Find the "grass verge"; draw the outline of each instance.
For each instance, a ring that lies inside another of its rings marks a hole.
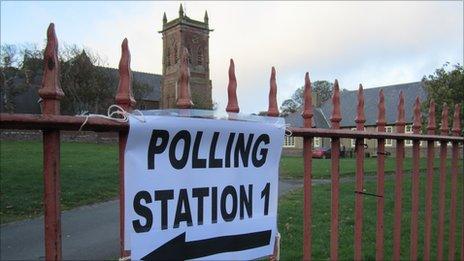
[[[278,227],[282,236],[281,249],[281,260],[302,260],[303,226],[303,192],[301,188],[286,195],[279,200]],[[313,187],[312,202],[312,256],[314,260],[329,259],[330,255],[330,219],[331,215],[330,208],[330,185],[318,185]],[[340,184],[340,193],[339,254],[340,259],[354,259],[354,220],[355,184],[351,182]],[[364,196],[363,247],[363,260],[375,260],[376,216],[376,206],[377,198],[372,196]],[[409,260],[410,224],[411,218],[411,177],[406,175],[404,179],[403,192],[401,252],[401,259]],[[393,217],[394,199],[394,180],[386,180],[385,185],[385,203],[384,220],[385,242],[385,260],[392,260]],[[425,177],[420,178],[420,214],[416,217],[419,221],[419,232],[418,253],[419,259],[423,259],[425,207]],[[432,259],[436,259],[436,255],[438,208],[438,172],[434,179],[432,241]],[[460,232],[462,228],[463,215],[462,211],[463,199],[463,178],[460,174],[458,185],[456,244],[457,253],[464,250],[460,249],[461,241]],[[448,258],[448,246],[450,195],[450,178],[448,175],[446,193],[446,215],[444,249],[444,259]],[[376,182],[365,182],[367,192],[376,193]],[[455,259],[459,259],[458,254]]]

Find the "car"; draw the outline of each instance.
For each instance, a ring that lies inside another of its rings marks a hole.
[[[321,158],[326,159],[331,157],[331,148],[317,148],[312,151],[312,157],[315,158]]]

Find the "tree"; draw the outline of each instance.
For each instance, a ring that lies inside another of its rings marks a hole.
[[[80,48],[75,45],[65,45],[60,48],[59,58],[60,62],[60,78],[61,86],[66,95],[61,101],[61,110],[63,114],[80,114],[85,112],[100,113],[106,113],[107,108],[114,102],[114,98],[117,86],[118,75],[117,70],[104,67],[104,61],[100,56],[87,49]],[[2,111],[14,112],[14,98],[33,84],[40,85],[40,79],[35,76],[41,76],[43,72],[43,51],[33,46],[1,45],[1,66],[0,83]],[[150,86],[133,80],[132,84],[135,98],[139,99],[148,93]]]
[[[301,88],[296,89],[291,98],[284,101],[281,106],[281,112],[283,115],[295,112],[301,109],[301,108],[304,103],[304,87],[299,87]],[[321,104],[331,98],[333,91],[333,83],[324,80],[322,81],[316,81],[312,83],[313,95],[317,95],[318,99]],[[312,104],[316,106],[316,104]]]
[[[34,46],[19,46],[6,44],[1,46],[0,51],[0,99],[2,107],[2,111],[10,112],[14,112],[15,108],[15,97],[27,90],[31,85],[36,75],[33,68],[37,66],[35,62],[36,58],[42,56],[42,53]],[[20,59],[21,55],[23,59]]]
[[[424,76],[422,80],[423,86],[427,94],[427,100],[423,102],[422,106],[424,114],[428,112],[429,104],[430,100],[433,99],[436,105],[436,121],[438,126],[441,121],[441,116],[443,105],[446,102],[449,108],[449,122],[452,122],[454,111],[454,105],[460,103],[461,105],[461,123],[464,122],[464,69],[462,65],[458,64],[454,65],[449,69],[450,63],[446,63],[440,68],[436,69],[434,73],[428,76]]]

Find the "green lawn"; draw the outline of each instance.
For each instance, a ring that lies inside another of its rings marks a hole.
[[[280,169],[280,178],[299,179],[303,178],[303,157],[287,156],[283,156],[281,160]],[[330,173],[331,159],[313,159],[313,179],[330,179]],[[354,176],[356,169],[355,158],[342,158],[340,161],[340,176]],[[377,158],[365,158],[364,164],[365,174],[368,175],[375,175],[377,170]],[[396,165],[396,158],[388,156],[385,161],[385,173],[394,173]],[[404,163],[404,170],[408,171],[412,169],[412,158],[405,158]],[[426,158],[420,158],[420,169],[426,169]],[[436,157],[434,165],[437,169],[440,160]],[[448,165],[450,165],[450,161],[448,161]]]
[[[61,150],[61,197],[62,209],[68,209],[79,206],[106,200],[116,197],[118,193],[118,154],[116,145],[73,143],[62,143]],[[36,216],[42,213],[43,182],[42,165],[42,143],[37,141],[31,142],[21,142],[1,141],[0,146],[0,206],[0,213],[1,223]]]
[[[279,200],[278,228],[282,236],[281,247],[281,260],[302,260],[303,227],[302,205],[303,193],[301,188],[288,194]],[[313,216],[312,221],[313,259],[329,259],[330,254],[330,185],[319,185],[313,187]],[[340,205],[339,256],[343,259],[353,259],[354,217],[355,186],[353,182],[341,184],[340,197]],[[365,195],[364,201],[363,246],[363,257],[367,260],[375,260],[376,206],[377,197]],[[385,260],[392,260],[392,242],[394,195],[394,180],[387,180],[385,184],[385,221],[384,226],[385,230]],[[403,204],[401,254],[402,259],[409,259],[409,230],[411,214],[411,203],[410,199],[411,191],[410,176],[405,176],[403,188]],[[419,226],[419,259],[422,259],[424,216],[425,178],[421,177],[420,203]],[[433,200],[434,200],[433,211],[434,220],[432,236],[432,259],[436,259],[436,245],[438,210],[438,178],[435,178]],[[460,253],[460,233],[462,225],[462,210],[463,178],[460,174],[458,189],[458,208],[456,244],[457,252]],[[450,181],[448,176],[448,186],[446,190],[447,199],[446,204],[447,211],[446,218],[444,248],[444,259],[448,258],[448,236]],[[376,182],[366,182],[366,192],[376,193]],[[455,259],[459,259],[458,254]]]

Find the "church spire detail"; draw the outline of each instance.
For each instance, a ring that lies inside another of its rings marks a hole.
[[[182,4],[180,4],[179,11],[179,17],[183,17],[184,16],[184,12]]]
[[[204,20],[205,25],[206,24],[208,24],[209,20],[208,14],[206,9],[205,11]]]
[[[164,12],[163,17],[163,24],[166,24],[167,23],[167,19],[166,12]]]

